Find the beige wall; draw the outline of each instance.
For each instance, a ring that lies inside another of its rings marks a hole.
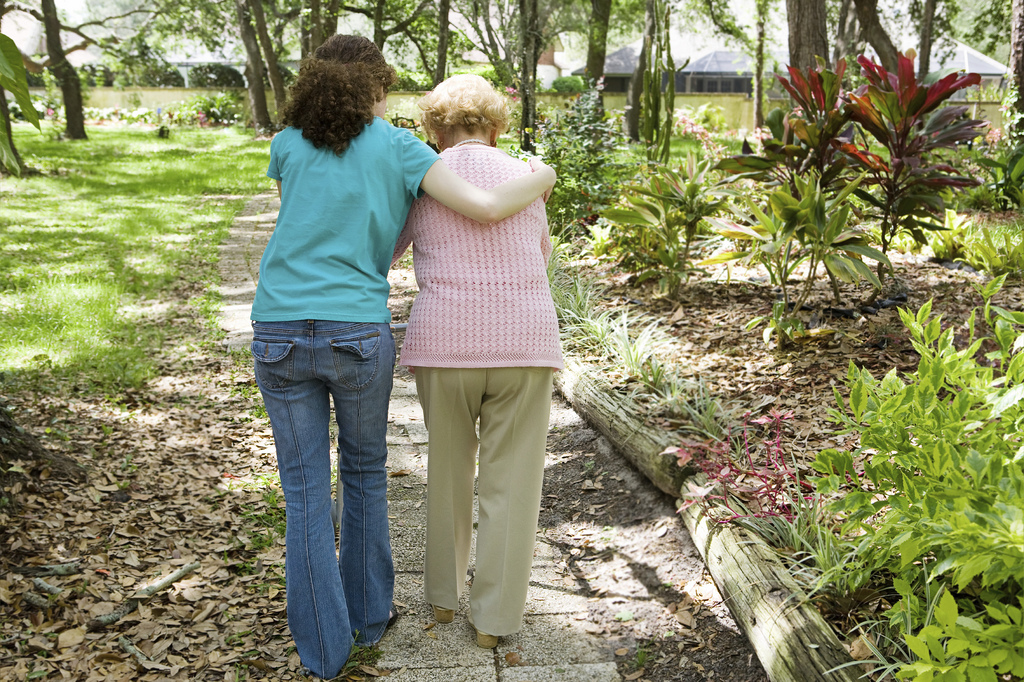
[[[132,108],[139,106],[154,109],[187,99],[198,94],[206,95],[227,90],[237,91],[247,110],[248,102],[245,89],[152,88],[132,87],[128,88],[94,87],[86,91],[85,106],[103,108],[115,107]],[[729,128],[750,130],[753,126],[753,100],[743,94],[676,94],[675,107],[689,106],[695,108],[707,103],[721,107]],[[419,119],[419,111],[415,104],[424,93],[408,92],[393,92],[388,94],[388,115]],[[970,102],[972,117],[996,122],[1002,128],[999,102]],[[564,108],[570,100],[568,96],[551,93],[541,93],[537,96],[540,107]],[[625,94],[612,93],[604,95],[605,109],[624,109],[626,102]],[[267,90],[267,100],[272,116],[276,114],[272,92]],[[766,108],[766,112],[781,104],[782,100],[772,100]],[[43,89],[30,89],[35,94],[43,94]]]

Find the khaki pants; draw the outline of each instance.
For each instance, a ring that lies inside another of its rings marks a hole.
[[[475,462],[479,442],[479,521],[477,537],[476,566],[470,599],[472,621],[481,632],[499,636],[511,634],[521,629],[534,553],[552,389],[552,369],[540,367],[514,368],[416,368],[414,374],[428,432],[427,531],[425,573],[425,597],[431,605],[456,610],[465,581],[471,540]],[[480,424],[478,441],[476,423]]]

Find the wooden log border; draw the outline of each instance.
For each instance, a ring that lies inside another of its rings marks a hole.
[[[690,534],[735,620],[748,639],[772,682],[854,682],[862,671],[855,665],[828,673],[836,667],[852,661],[846,649],[770,547],[757,536],[734,524],[720,524],[706,517],[696,505],[680,512]],[[687,482],[704,483],[703,474],[679,468],[673,456],[659,454],[667,447],[678,444],[679,437],[663,429],[648,425],[627,396],[612,389],[600,376],[597,369],[583,364],[577,358],[565,356],[566,369],[555,374],[555,386],[579,414],[607,438],[622,455],[648,477],[658,488],[679,499]]]

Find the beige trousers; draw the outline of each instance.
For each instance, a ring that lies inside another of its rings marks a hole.
[[[552,388],[552,369],[540,367],[512,368],[415,368],[417,390],[428,431],[427,530],[425,572],[425,598],[431,605],[456,610],[467,572],[472,531],[475,462],[479,443],[479,520],[477,532],[476,565],[470,597],[471,616],[476,628],[485,633],[502,637],[521,629],[532,565],[541,493]]]

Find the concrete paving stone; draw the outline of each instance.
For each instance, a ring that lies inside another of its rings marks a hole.
[[[396,682],[498,682],[497,674],[493,665],[487,666],[448,668],[413,668],[408,666],[391,672],[387,679]]]
[[[410,594],[404,599],[398,583],[403,581],[396,581],[396,599],[402,601],[415,599],[418,607],[416,615],[402,616],[386,634],[379,645],[382,655],[377,667],[393,670],[405,666],[412,669],[459,668],[487,667],[493,674],[494,668],[494,654],[491,650],[481,649],[475,645],[475,631],[464,620],[457,617],[455,622],[424,629],[424,625],[434,622],[422,597],[422,586],[417,586],[417,595]]]
[[[619,682],[622,678],[617,671],[615,663],[610,662],[591,664],[535,666],[523,665],[508,667],[503,667],[498,673],[498,682]]]
[[[607,643],[587,633],[583,628],[584,621],[577,621],[565,615],[527,614],[522,631],[499,639],[498,653],[501,660],[510,652],[518,653],[524,665],[537,666],[555,666],[566,664],[603,663],[614,660],[614,652]]]

